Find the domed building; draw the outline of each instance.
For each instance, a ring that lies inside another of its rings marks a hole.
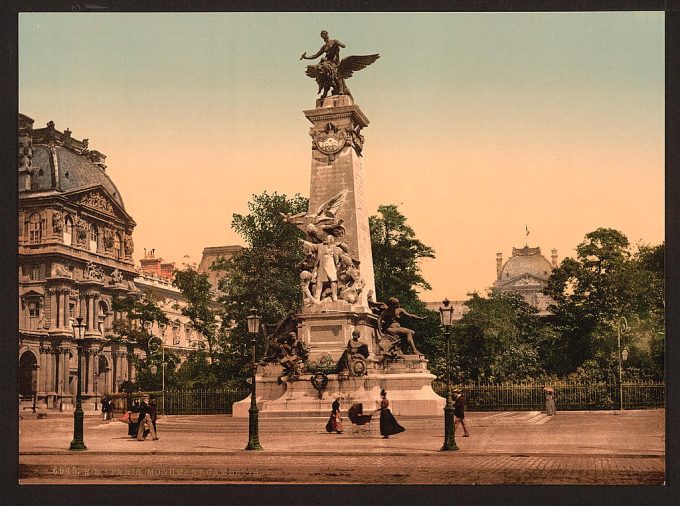
[[[553,248],[550,262],[541,253],[540,247],[531,248],[527,245],[523,248],[513,248],[511,257],[503,264],[502,253],[497,253],[496,257],[497,273],[497,278],[492,287],[492,291],[496,293],[514,292],[520,294],[526,302],[539,310],[539,314],[544,315],[550,314],[547,307],[555,302],[542,292],[547,285],[548,279],[552,271],[557,265],[557,250]]]
[[[82,385],[84,409],[95,409],[97,401],[103,394],[116,392],[122,382],[134,378],[134,368],[129,356],[136,351],[124,343],[115,344],[105,337],[112,335],[113,320],[124,316],[113,311],[113,297],[139,293],[132,279],[138,275],[134,268],[132,256],[134,245],[132,238],[135,222],[126,210],[120,193],[106,172],[105,155],[89,148],[87,139],[76,140],[68,129],[61,133],[50,120],[45,128],[34,129],[32,118],[19,114],[19,176],[19,332],[20,396],[24,403],[31,402],[35,393],[39,407],[62,408],[72,405],[76,387],[77,355],[73,325],[80,316],[83,322]]]

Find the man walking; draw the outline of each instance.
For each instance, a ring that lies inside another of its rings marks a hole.
[[[455,437],[455,432],[459,423],[463,426],[464,433],[463,437],[469,437],[469,433],[465,424],[464,419],[464,402],[465,398],[462,394],[460,389],[457,388],[452,391],[455,396],[454,403],[454,435]]]
[[[142,442],[145,438],[144,435],[145,429],[148,429],[153,439],[154,440],[158,440],[151,417],[148,403],[147,402],[148,398],[144,397],[140,405],[139,424],[137,432],[137,440]]]

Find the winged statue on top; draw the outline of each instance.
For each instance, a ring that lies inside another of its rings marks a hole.
[[[328,32],[324,30],[320,34],[325,43],[313,56],[307,56],[306,52],[301,55],[300,60],[305,59],[313,60],[324,54],[318,64],[307,66],[306,75],[315,79],[319,86],[318,93],[322,93],[320,98],[324,100],[330,91],[334,95],[345,95],[352,96],[345,82],[355,72],[363,69],[377,60],[381,56],[378,54],[346,57],[340,60],[340,48],[345,48],[344,44],[338,40],[330,39]]]

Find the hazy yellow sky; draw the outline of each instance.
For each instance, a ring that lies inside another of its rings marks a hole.
[[[90,147],[107,155],[107,172],[121,192],[126,208],[138,223],[134,235],[137,261],[148,247],[166,260],[181,263],[185,254],[198,263],[203,247],[242,243],[230,227],[232,213],[244,213],[251,194],[264,191],[308,195],[311,152],[309,125],[301,111],[314,107],[316,84],[304,74],[301,52],[314,53],[322,44],[318,31],[325,29],[347,46],[342,55],[380,53],[382,58],[347,81],[357,102],[372,123],[363,132],[368,206],[374,212],[379,204],[397,204],[421,240],[435,249],[437,259],[424,261],[421,269],[434,288],[422,296],[424,300],[461,299],[471,290],[483,291],[494,281],[496,251],[507,259],[513,247],[525,246],[525,224],[529,227],[528,245],[540,247],[547,258],[554,246],[560,259],[570,254],[586,233],[602,226],[620,229],[633,242],[660,243],[664,236],[664,14],[652,12],[604,12],[596,13],[364,13],[307,14],[303,13],[85,14],[26,13],[20,15],[20,110],[42,127],[51,119],[60,131],[70,127],[76,139],[90,138]]]

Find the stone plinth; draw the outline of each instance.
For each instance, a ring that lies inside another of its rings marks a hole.
[[[282,371],[279,365],[269,365],[259,368],[256,379],[257,395],[257,403],[261,417],[296,417],[325,416],[330,414],[332,401],[338,397],[342,398],[341,405],[344,412],[353,404],[362,402],[364,413],[376,412],[377,417],[380,404],[380,392],[383,388],[387,391],[391,410],[395,415],[424,416],[432,416],[441,415],[446,400],[434,393],[431,384],[435,376],[427,371],[426,362],[417,356],[407,356],[402,360],[391,362],[385,369],[376,362],[371,360],[368,374],[360,377],[332,374],[328,375],[328,383],[320,399],[310,380],[312,375],[302,375],[297,379],[277,385],[277,379]],[[250,404],[250,397],[233,404],[233,417],[247,417]]]
[[[360,331],[363,341],[367,343],[373,343],[377,324],[377,319],[373,314],[365,312],[361,306],[353,306],[343,301],[327,302],[320,306],[307,306],[297,315],[298,325],[298,336],[309,349],[309,360],[313,362],[318,361],[321,356],[329,355],[334,363],[339,360],[348,343],[354,330]],[[375,351],[370,344],[371,354]]]
[[[315,213],[322,204],[342,191],[348,191],[345,200],[336,217],[342,219],[346,232],[344,238],[340,239],[349,245],[352,257],[359,261],[359,269],[366,286],[361,294],[360,303],[367,308],[366,296],[369,290],[375,290],[375,286],[368,218],[369,214],[366,205],[363,160],[361,156],[363,148],[363,137],[359,132],[370,123],[359,107],[353,103],[349,96],[333,96],[317,102],[317,108],[303,112],[313,125],[310,129],[312,145],[311,180],[309,202],[309,213]]]

